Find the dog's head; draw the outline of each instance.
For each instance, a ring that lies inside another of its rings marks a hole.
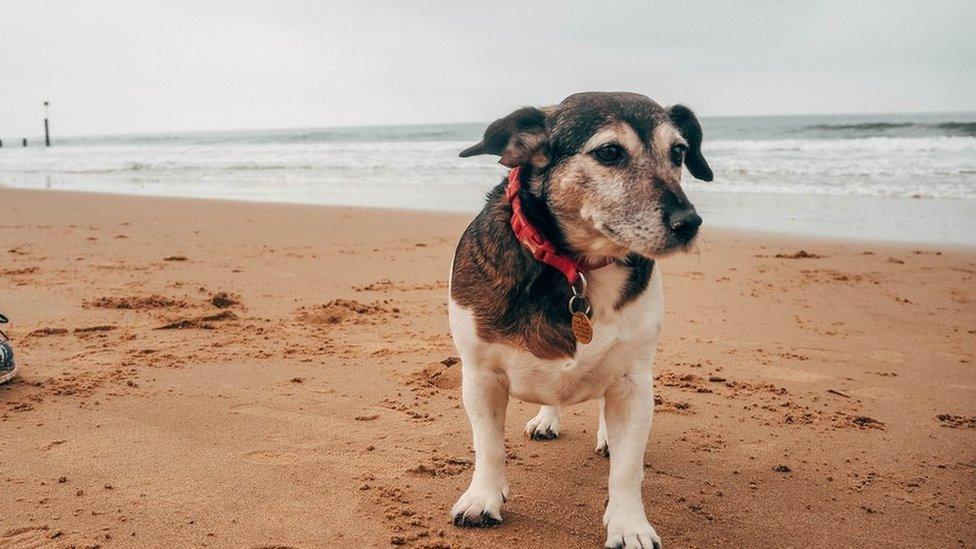
[[[691,110],[681,105],[664,108],[641,94],[591,92],[572,95],[558,105],[541,109],[526,107],[492,123],[481,142],[461,152],[462,157],[484,154],[499,155],[502,165],[532,170],[530,192],[545,201],[560,227],[566,244],[576,253],[585,257],[622,257],[631,252],[652,258],[690,246],[702,221],[680,186],[683,165],[698,179],[711,181],[712,173],[700,150],[702,135],[700,124]]]

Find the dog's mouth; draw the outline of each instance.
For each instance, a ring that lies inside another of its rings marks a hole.
[[[630,251],[651,259],[664,256],[681,251],[686,251],[692,247],[697,236],[697,231],[675,230],[662,224],[659,235],[654,238],[630,238],[622,231],[607,223],[600,224],[600,230],[605,236],[616,244]]]

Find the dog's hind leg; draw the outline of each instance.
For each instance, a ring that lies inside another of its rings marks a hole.
[[[610,454],[605,416],[605,403],[604,399],[600,399],[599,404],[599,424],[597,434],[597,439],[595,451],[597,453],[605,458],[609,458]]]
[[[560,408],[556,406],[543,405],[537,415],[526,423],[525,430],[526,434],[533,440],[550,440],[558,438],[559,434],[560,420]]]
[[[468,367],[468,360],[462,360],[462,398],[472,428],[475,453],[475,463],[471,484],[451,509],[454,525],[486,527],[498,525],[501,521],[500,507],[509,494],[505,474],[505,461],[506,455],[504,435],[505,418],[508,399],[508,387],[504,377],[494,373],[481,371],[475,367]]]

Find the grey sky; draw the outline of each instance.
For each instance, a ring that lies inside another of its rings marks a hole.
[[[54,131],[63,135],[157,131],[443,122],[491,120],[520,105],[552,103],[575,91],[595,89],[639,91],[663,103],[684,102],[703,115],[879,112],[976,110],[976,2],[831,1],[782,3],[767,1],[739,2],[503,2],[157,1],[84,1],[0,0],[0,138],[39,135],[42,99],[51,100]]]

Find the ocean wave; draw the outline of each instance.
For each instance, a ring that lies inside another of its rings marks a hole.
[[[861,179],[844,183],[838,182],[833,183],[813,180],[785,182],[781,180],[749,180],[737,181],[716,176],[715,181],[707,183],[691,180],[683,184],[689,192],[704,193],[726,193],[756,195],[815,195],[838,196],[866,196],[919,199],[947,199],[976,201],[976,188],[953,185],[941,185],[911,184],[907,182],[888,183],[883,181],[869,181]]]
[[[941,136],[925,138],[917,137],[891,137],[877,136],[842,140],[808,139],[748,140],[731,140],[727,139],[707,141],[703,143],[703,151],[716,150],[752,151],[756,150],[771,151],[791,151],[795,152],[832,151],[845,152],[862,150],[881,153],[903,151],[942,151],[949,152],[976,151],[976,140],[972,137],[950,136]]]
[[[800,129],[827,130],[836,130],[840,131],[853,130],[883,130],[916,126],[918,124],[910,123],[867,122],[869,123],[841,124],[819,124],[806,126]]]
[[[854,137],[882,136],[895,134],[908,136],[913,135],[921,136],[938,135],[950,137],[976,137],[976,121],[917,122],[889,122],[877,121],[875,122],[815,124],[803,126],[794,130],[799,133],[816,132],[836,132]]]
[[[946,123],[937,124],[936,127],[946,130],[957,131],[964,135],[972,136],[976,136],[976,122],[944,122]]]
[[[505,170],[491,155],[460,160],[456,153],[481,137],[482,124],[400,127],[285,130],[80,138],[70,146],[0,149],[0,180],[14,186],[59,185],[90,189],[107,188],[117,191],[198,194],[202,196],[272,196],[299,201],[342,192],[360,202],[393,200],[393,196],[438,194],[447,189],[477,189],[481,193],[502,178]],[[976,199],[976,137],[963,135],[901,135],[897,132],[939,131],[972,132],[976,123],[942,116],[919,120],[831,117],[755,118],[720,121],[725,128],[707,129],[703,152],[715,172],[715,183],[702,184],[685,175],[686,184],[705,193],[716,190],[745,193],[913,196]],[[852,136],[851,132],[889,132],[884,135]],[[789,129],[807,127],[798,134]]]

